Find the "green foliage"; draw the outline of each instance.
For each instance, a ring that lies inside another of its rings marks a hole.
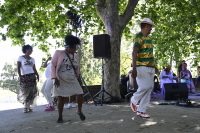
[[[87,38],[91,35],[96,34],[106,33],[105,29],[105,25],[97,14],[96,9],[99,5],[97,5],[97,0],[84,0],[80,1],[76,0],[29,0],[16,0],[18,1],[10,0],[12,1],[5,0],[5,2],[0,8],[0,16],[1,18],[0,23],[0,27],[7,27],[7,31],[5,34],[1,34],[3,39],[10,38],[12,39],[12,45],[21,45],[25,44],[24,36],[29,36],[35,43],[32,45],[37,47],[48,54],[49,48],[52,47],[52,42],[48,42],[48,38],[58,39],[55,48],[59,47],[63,45],[63,40],[66,35],[74,32],[71,20],[67,17],[66,12],[69,10],[76,14],[83,19],[84,22],[81,28],[78,29],[78,34],[80,38]],[[82,72],[84,78],[88,84],[101,83],[101,65],[100,60],[96,59],[91,60],[92,52],[91,46],[88,42],[83,40],[82,45],[83,43],[82,52],[84,53],[80,60]],[[118,3],[118,11],[116,11],[120,17],[123,16],[125,10],[128,4],[128,1],[121,0],[117,1]],[[131,39],[132,36],[130,31],[133,24],[133,20],[131,20],[123,31],[124,32],[126,39]],[[124,52],[120,58],[128,58],[128,53]],[[123,65],[127,64],[130,65],[130,62],[122,61]],[[41,72],[45,69],[40,68]],[[123,70],[122,69],[123,73],[128,70]],[[123,66],[121,67],[126,68],[127,66]],[[116,44],[119,45],[120,43]]]
[[[104,24],[97,14],[96,9],[98,5],[96,0],[85,0],[81,1],[75,0],[33,0],[22,0],[12,1],[5,0],[5,3],[0,8],[0,27],[7,27],[7,33],[0,33],[3,41],[11,37],[13,45],[23,45],[25,42],[24,37],[28,36],[35,42],[34,46],[40,45],[37,47],[48,54],[49,48],[53,46],[52,42],[48,42],[48,38],[58,39],[55,47],[59,47],[63,45],[63,40],[66,34],[70,34],[74,31],[69,18],[67,17],[66,12],[69,10],[75,13],[84,20],[82,27],[78,29],[78,35],[82,38],[87,38],[91,35],[95,34],[105,33],[105,28]],[[155,51],[155,62],[161,66],[165,66],[173,61],[174,61],[178,64],[182,59],[190,56],[194,56],[194,66],[196,66],[200,60],[199,56],[200,37],[199,28],[200,8],[198,0],[189,0],[185,1],[179,0],[171,1],[173,0],[149,0],[147,1],[141,0],[142,5],[137,5],[134,18],[127,24],[123,31],[123,39],[132,41],[133,32],[131,32],[132,26],[136,24],[137,19],[148,17],[152,19],[156,26],[155,30],[151,35]],[[132,48],[132,42],[124,43],[126,41],[122,41],[122,46],[128,48],[121,51],[121,68],[120,75],[126,73],[131,61],[130,62],[131,53],[126,50]],[[89,61],[89,55],[86,59],[86,55],[92,52],[87,51],[91,48],[88,42],[83,40],[84,57],[81,57],[82,71],[92,74],[94,70],[95,72],[99,71],[91,68],[95,65]],[[118,2],[118,12],[119,16],[122,16],[127,7],[128,1],[120,0]],[[45,69],[40,68],[41,72]],[[91,69],[93,70],[86,70],[86,68]],[[89,83],[93,83],[88,80],[87,81]],[[85,75],[87,79],[90,79]],[[94,79],[95,77],[90,78]]]
[[[16,61],[13,66],[11,63],[8,63],[6,62],[2,70],[1,78],[0,83],[0,87],[4,88],[2,89],[7,89],[15,93],[18,93],[19,89],[20,89],[18,85],[19,84],[17,71],[17,66]]]
[[[0,23],[0,27],[7,27],[7,31],[6,34],[1,34],[2,40],[6,40],[7,37],[12,39],[12,45],[18,45],[23,46],[21,45],[25,44],[24,36],[29,36],[33,42],[33,46],[39,45],[38,48],[43,51],[49,56],[49,48],[53,46],[51,42],[47,41],[50,36],[54,39],[60,39],[56,40],[56,44],[55,48],[63,46],[63,41],[64,37],[68,34],[72,34],[73,31],[75,31],[72,26],[72,22],[65,13],[70,10],[72,12],[77,14],[84,22],[81,28],[78,28],[78,35],[82,38],[86,38],[90,35],[95,31],[99,32],[105,30],[104,25],[96,13],[96,0],[88,0],[84,1],[72,0],[68,1],[64,0],[58,0],[54,1],[46,0],[25,0],[27,1],[21,0],[16,1],[18,2],[12,1],[6,1],[0,8],[0,16],[1,18]],[[44,70],[41,66],[40,71],[44,72]],[[87,45],[82,46],[87,48]],[[84,41],[81,43],[86,44]]]
[[[190,0],[186,1],[178,0],[173,1],[169,0],[149,0],[144,4],[143,4],[135,10],[137,14],[141,14],[141,18],[147,17],[151,18],[153,22],[154,22],[156,26],[155,31],[151,35],[152,41],[154,45],[155,53],[155,59],[156,63],[162,65],[160,66],[165,66],[173,61],[175,61],[177,65],[181,62],[181,60],[191,56],[195,56],[193,66],[197,66],[198,62],[200,62],[200,58],[198,58],[199,52],[200,40],[199,42],[200,37],[199,28],[199,18],[200,20],[199,11],[200,7],[199,6],[199,1],[194,0]],[[196,5],[195,2],[196,1]]]
[[[30,36],[32,40],[38,41],[33,45],[39,45],[39,49],[47,53],[48,53],[49,48],[52,44],[46,40],[50,37],[54,39],[62,38],[63,39],[67,34],[71,34],[73,30],[71,26],[71,22],[65,13],[69,10],[73,12],[78,14],[84,21],[83,27],[82,30],[77,30],[81,33],[84,33],[84,36],[91,35],[92,33],[93,27],[98,27],[103,29],[103,25],[96,13],[96,1],[94,0],[79,1],[75,0],[68,1],[64,0],[58,0],[54,1],[46,0],[25,0],[27,1],[21,0],[16,1],[6,1],[0,8],[0,18],[1,16],[0,25],[2,28],[7,25],[7,34],[1,34],[3,40],[6,40],[6,36],[12,39],[12,45],[22,45],[25,43],[24,36]],[[63,41],[59,41],[55,44],[59,47],[63,44]],[[90,28],[90,30],[87,29]]]
[[[89,43],[89,41],[87,47],[82,47],[82,48],[78,50],[78,52],[80,63],[80,67],[82,76],[86,83],[86,85],[90,85],[101,84],[102,80],[102,63],[101,59],[97,59],[93,57],[93,47],[92,43]]]
[[[132,55],[133,43],[131,39],[129,41],[125,41],[124,36],[121,44],[120,59],[120,75],[124,75],[124,74],[126,75],[129,70],[130,70],[132,61]]]

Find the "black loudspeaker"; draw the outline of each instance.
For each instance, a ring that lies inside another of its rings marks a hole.
[[[163,99],[166,100],[178,100],[178,98],[183,98],[188,99],[188,88],[186,83],[165,83],[164,86],[163,95]]]
[[[93,38],[93,52],[94,58],[111,58],[111,54],[110,43],[110,36],[107,34],[101,34],[97,35],[94,35]]]

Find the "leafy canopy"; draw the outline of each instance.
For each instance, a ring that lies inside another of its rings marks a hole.
[[[20,89],[18,85],[19,84],[17,71],[17,65],[15,61],[14,65],[10,63],[6,62],[2,70],[0,83],[0,87],[2,87],[4,89],[8,89],[13,92],[16,93],[18,93],[19,89]]]
[[[158,64],[165,66],[173,61],[175,61],[177,65],[181,62],[181,60],[189,57],[193,58],[194,62],[193,61],[193,66],[197,66],[197,65],[200,60],[198,57],[199,53],[200,42],[199,23],[200,16],[199,15],[200,7],[199,5],[200,1],[198,0],[149,0],[144,4],[136,10],[136,15],[141,15],[142,18],[147,17],[151,18],[153,22],[154,22],[156,26],[155,31],[151,35],[152,40],[155,47],[155,59]]]

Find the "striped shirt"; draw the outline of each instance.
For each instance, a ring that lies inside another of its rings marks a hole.
[[[153,50],[153,46],[151,40],[151,38],[147,36],[148,37],[143,36],[141,32],[139,33],[137,33],[134,38],[133,40],[134,42],[134,46],[136,46],[140,49],[139,50],[137,54],[137,56],[136,67],[141,66],[154,67],[154,61]]]

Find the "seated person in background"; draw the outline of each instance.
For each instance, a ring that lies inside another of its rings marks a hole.
[[[171,66],[169,64],[168,67],[167,65],[165,69],[161,71],[159,78],[160,78],[160,82],[161,94],[163,94],[163,90],[164,88],[163,84],[166,83],[172,83],[173,77],[173,73],[169,70],[171,70]]]
[[[191,79],[192,79],[192,76],[189,70],[187,70],[187,65],[185,62],[182,66],[182,71],[180,73],[181,83],[187,83],[188,89],[192,88],[192,91],[195,91],[195,88],[193,83]]]
[[[154,84],[153,89],[151,94],[156,94],[156,92],[160,92],[160,90],[158,78],[156,74],[154,76]]]
[[[126,89],[132,90],[134,88],[133,85],[132,85],[129,83],[133,80],[131,78],[131,81],[130,81],[129,77],[131,77],[128,75],[132,74],[133,67],[131,62],[131,67],[127,74],[126,73],[126,78],[128,82],[127,83],[127,87],[130,87]]]
[[[129,81],[129,74],[132,74],[133,67],[131,62],[131,67],[127,74],[126,73],[126,77]]]
[[[137,90],[138,88],[138,86],[135,78],[134,80],[131,75],[132,75],[132,73],[133,67],[131,62],[131,67],[129,71],[126,75],[126,78],[128,78],[127,87],[130,87],[127,89],[132,90]]]
[[[155,73],[154,78],[154,82],[159,82],[158,79],[157,75]]]
[[[172,82],[174,83],[178,83],[178,76],[176,76],[176,74],[172,72],[173,74],[173,78]]]
[[[185,62],[185,60],[182,60],[182,65],[181,63],[178,67],[177,73],[178,77],[178,81],[180,81],[181,80],[180,75],[181,70],[182,72],[182,66]]]

